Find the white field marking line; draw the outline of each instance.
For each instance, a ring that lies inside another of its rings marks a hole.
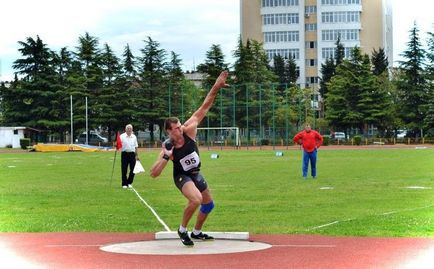
[[[413,211],[421,209],[430,208],[428,207],[433,207],[434,205],[434,204],[432,204],[430,205],[416,208],[406,209],[400,210],[387,212],[385,213],[377,214],[378,216],[381,215],[388,215],[395,214],[401,212],[409,211]]]
[[[134,188],[132,188],[132,189],[143,203],[148,207],[157,219],[164,227],[167,230],[165,231],[171,232],[170,228],[165,224],[165,223],[159,216],[153,208],[144,200]]]
[[[335,245],[306,245],[288,244],[284,244],[280,245],[272,245],[272,247],[285,247],[302,248],[334,248],[337,246]]]
[[[343,222],[347,222],[348,221],[355,220],[353,219],[345,219],[347,220],[336,221],[329,223],[313,227],[309,229],[306,230],[310,231],[313,230],[318,229],[329,226]]]
[[[434,204],[432,204],[427,206],[414,208],[399,210],[382,213],[378,214],[374,214],[373,216],[381,216],[390,215],[402,212],[409,211],[414,211],[427,208],[432,207],[434,206]],[[352,219],[340,220],[339,222],[339,220],[329,223],[317,226],[307,229],[307,231],[309,231],[325,227],[337,224],[342,222],[346,222],[354,220],[356,220],[356,218],[350,218]]]
[[[51,247],[49,248],[54,247],[100,247],[104,245],[45,245],[45,247]]]

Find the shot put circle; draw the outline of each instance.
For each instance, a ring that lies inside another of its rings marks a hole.
[[[254,242],[242,240],[225,240],[203,241],[194,241],[195,245],[192,247],[186,247],[178,240],[169,239],[167,240],[156,240],[148,241],[130,242],[106,245],[100,248],[102,251],[125,254],[150,255],[191,255],[214,254],[222,254],[244,252],[263,250],[273,247],[272,245],[260,242]]]

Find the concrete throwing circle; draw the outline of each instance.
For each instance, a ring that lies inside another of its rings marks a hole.
[[[203,241],[194,241],[194,247],[186,247],[178,240],[160,240],[146,241],[122,243],[102,246],[100,249],[107,252],[110,252],[126,254],[153,255],[190,255],[213,254],[219,254],[243,252],[262,250],[270,248],[272,246],[266,243],[235,240],[225,240]]]

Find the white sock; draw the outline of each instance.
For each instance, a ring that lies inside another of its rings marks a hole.
[[[181,225],[180,224],[179,230],[182,234],[183,233],[187,231],[186,227],[184,227]]]
[[[192,231],[194,235],[199,235],[201,232],[201,230],[192,229],[194,230]]]

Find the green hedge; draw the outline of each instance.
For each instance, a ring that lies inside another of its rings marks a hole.
[[[357,145],[361,145],[361,143],[362,137],[357,135],[353,137],[354,144]]]
[[[327,146],[328,145],[330,144],[330,137],[328,136],[324,136],[323,139],[323,145]]]
[[[20,145],[22,149],[27,149],[30,145],[30,139],[28,138],[24,138],[20,139]]]

